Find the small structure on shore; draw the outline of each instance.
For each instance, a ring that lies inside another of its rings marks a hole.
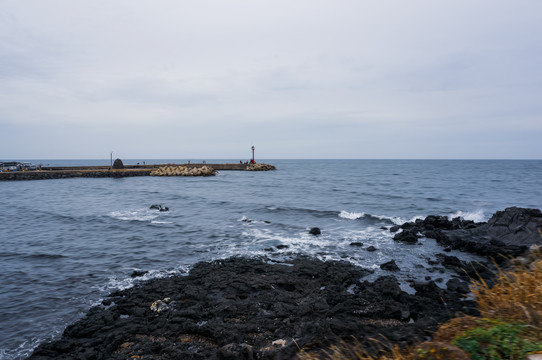
[[[251,148],[252,152],[252,159],[250,160],[250,164],[255,164],[256,162],[255,163],[255,158],[254,154],[255,148],[253,144]]]
[[[117,158],[114,162],[111,169],[120,170],[125,168],[123,163],[121,159]]]

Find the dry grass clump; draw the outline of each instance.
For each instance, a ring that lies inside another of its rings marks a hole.
[[[341,344],[332,346],[328,349],[322,350],[303,350],[298,354],[298,358],[304,360],[319,360],[326,359],[335,360],[344,359],[367,360],[412,360],[409,349],[400,349],[398,345],[392,346],[388,346],[375,340],[375,347],[382,349],[377,357],[371,356],[365,348],[356,340],[351,343],[341,342]]]
[[[495,285],[489,286],[483,279],[471,281],[471,290],[476,299],[481,317],[468,316],[452,319],[441,326],[433,336],[433,340],[407,349],[402,350],[395,346],[377,356],[371,356],[358,344],[342,344],[317,353],[301,351],[299,359],[309,360],[320,359],[387,360],[424,360],[453,359],[460,360],[467,359],[484,360],[525,359],[528,353],[542,353],[542,247],[537,247],[525,258],[516,259],[511,269],[506,272],[499,268]]]
[[[542,317],[542,253],[539,248],[530,254],[528,261],[523,261],[514,266],[512,270],[506,272],[499,270],[496,284],[491,288],[482,280],[472,282],[471,289],[472,293],[476,296],[476,300],[480,311],[483,317],[513,322],[521,322],[532,325],[537,326],[541,325]]]

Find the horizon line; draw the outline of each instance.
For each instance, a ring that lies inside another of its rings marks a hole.
[[[458,160],[490,161],[540,161],[542,158],[261,158],[260,161],[275,160],[337,160],[341,161],[348,160],[401,160],[405,161],[412,160],[420,160],[429,161],[434,160],[438,161],[447,160],[451,161]],[[183,160],[189,161],[228,160],[235,160],[235,158],[189,158],[185,157],[181,158],[175,158],[119,158],[122,160],[133,160],[137,161],[158,160]],[[13,161],[38,160],[86,160],[105,160],[110,161],[110,158],[26,158],[17,160],[0,160],[0,162]]]

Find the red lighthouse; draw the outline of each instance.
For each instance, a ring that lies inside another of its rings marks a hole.
[[[253,146],[251,147],[252,153],[252,159],[250,161],[251,164],[255,164],[255,160],[254,153],[255,147]]]

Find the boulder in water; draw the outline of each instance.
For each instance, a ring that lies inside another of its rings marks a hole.
[[[314,227],[309,230],[309,234],[316,236],[320,235],[321,233],[321,232],[320,228],[316,227]]]
[[[167,207],[165,207],[159,204],[154,204],[150,206],[150,209],[154,209],[160,211],[160,212],[164,212],[169,211],[169,208]]]
[[[406,242],[404,243],[414,244],[418,242],[418,238],[420,237],[418,234],[418,230],[415,226],[414,228],[406,229],[401,232],[396,234],[393,239],[397,241]]]
[[[389,271],[399,271],[400,269],[396,263],[395,260],[391,260],[391,261],[381,264],[380,267],[381,269]]]

